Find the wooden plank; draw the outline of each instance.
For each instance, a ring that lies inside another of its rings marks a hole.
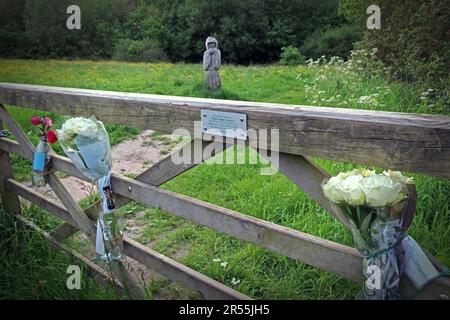
[[[141,202],[171,213],[177,216],[212,228],[216,230],[233,236],[239,239],[247,241],[289,257],[299,260],[305,263],[353,280],[358,281],[362,279],[362,275],[360,271],[361,257],[356,249],[345,246],[304,233],[268,222],[208,203],[124,177],[113,175],[111,177],[112,187],[116,194],[120,194],[136,201]]]
[[[31,188],[29,188],[18,182],[12,179],[7,179],[6,183],[9,190],[10,190],[21,197],[37,205],[46,211],[53,213],[57,217],[67,222],[74,227],[78,226],[68,211],[64,207],[60,202],[55,201],[52,199],[44,196],[40,193]]]
[[[23,131],[9,114],[5,108],[1,103],[0,106],[0,117],[2,121],[6,124],[18,141],[20,145],[27,157],[32,159],[34,154],[34,147],[32,143],[31,143],[26,135]]]
[[[8,153],[12,153],[20,156],[28,160],[32,160],[32,157],[27,155],[27,153],[23,151],[21,147],[18,142],[15,141],[7,138],[0,138],[0,150],[1,150]]]
[[[233,235],[240,239],[247,240],[274,251],[307,263],[304,259],[305,254],[300,247],[304,241],[308,242],[308,235],[291,229],[281,227],[262,220],[247,216],[216,206],[149,185],[122,176],[112,175],[112,183],[115,193],[129,198],[133,200],[143,202],[170,212],[174,213],[178,216],[203,224],[225,233]],[[356,281],[363,279],[360,270],[361,257],[356,249],[336,244],[341,252],[332,252],[331,257],[315,256],[312,252],[323,245],[319,242],[311,247],[306,256],[307,260],[313,265]],[[52,160],[53,167],[68,174],[77,176],[81,179],[85,179],[67,158],[53,155]],[[246,234],[251,230],[256,230],[257,234],[268,228],[267,234],[275,233],[276,242],[271,242],[269,238],[256,235]],[[4,139],[0,139],[0,147],[12,151],[18,151],[14,142]],[[173,196],[181,198],[181,206],[177,200],[177,213],[169,210]],[[333,266],[338,269],[334,271],[322,266],[328,264],[335,265],[341,263],[340,260],[344,260],[341,267]],[[287,229],[288,234],[278,234],[278,228]],[[131,190],[140,189],[138,193],[128,191],[129,186]],[[290,241],[291,245],[285,247],[284,241]],[[182,210],[184,203],[189,211]],[[200,214],[195,214],[198,207]],[[165,203],[160,208],[160,202]],[[235,225],[242,226],[234,229]],[[271,230],[272,224],[276,229]],[[258,226],[260,221],[263,227]],[[150,197],[146,198],[147,192]],[[306,236],[306,240],[301,237]],[[189,204],[193,201],[194,205]],[[325,252],[329,249],[325,248]]]
[[[64,252],[81,261],[88,269],[90,276],[95,280],[102,286],[107,289],[111,289],[112,284],[117,293],[122,296],[125,296],[125,291],[122,285],[117,280],[113,281],[109,273],[101,267],[96,264],[83,255],[63,244],[50,234],[36,226],[33,222],[19,215],[15,215],[17,219],[26,226],[39,234],[45,239],[51,243],[55,248]]]
[[[155,251],[127,237],[124,242],[124,251],[132,258],[167,278],[172,281],[180,283],[192,290],[201,292],[206,297],[209,299],[234,300],[251,300],[251,298],[232,289],[186,266],[179,263],[174,260]]]
[[[67,209],[72,218],[75,222],[77,227],[81,229],[86,234],[90,240],[91,244],[96,244],[96,229],[93,222],[91,221],[76,202],[62,183],[57,177],[55,173],[50,173],[48,177],[49,184],[55,193]],[[124,267],[122,261],[113,261],[108,264],[112,271],[120,280],[124,284],[125,290],[129,292],[134,298],[141,299],[145,299],[145,293],[142,287],[136,283],[131,275]]]
[[[172,161],[172,155],[179,152],[188,152],[197,148],[201,149],[202,154],[206,147],[210,145],[210,142],[204,141],[197,141],[193,140],[181,147],[181,148],[174,151],[152,166],[134,178],[139,181],[151,184],[155,186],[159,186],[185,172],[197,165],[193,158],[193,153],[191,153],[192,157],[190,163],[176,164]],[[99,200],[87,208],[85,212],[88,216],[92,218],[96,217],[101,208],[101,201]],[[114,201],[117,209],[118,208],[132,201],[129,198],[119,195],[114,195]],[[215,142],[213,146],[216,147],[223,146],[223,150],[231,146],[222,142]],[[201,160],[206,161],[209,157],[215,156],[214,151],[210,154],[208,154]]]
[[[201,292],[207,297],[216,298],[220,291],[220,286],[212,280],[207,281],[196,272],[148,248],[139,244],[135,241],[124,236],[124,253],[141,263],[173,280],[181,283],[194,290],[205,290]],[[33,190],[18,182],[8,178],[6,181],[9,189],[15,191],[24,198],[28,200],[36,203],[57,216],[63,219],[67,219],[67,223],[75,224],[68,212],[62,213],[65,210],[62,205],[55,205],[43,196],[33,194]],[[435,299],[443,295],[450,296],[450,280],[447,278],[441,278],[433,281],[425,287],[423,291],[413,298],[422,299]],[[355,274],[362,274],[362,261],[361,256],[355,264],[353,252],[357,250],[329,241],[324,242],[332,244],[331,249],[335,246],[342,259],[346,260],[345,265],[353,268]],[[401,289],[406,292],[411,292],[411,285],[408,280],[403,280],[401,284]],[[364,277],[353,276],[349,280],[363,281]],[[309,237],[304,240],[314,242],[318,238],[308,235]],[[227,299],[227,292],[219,297]],[[312,243],[312,248],[317,248],[317,244]],[[331,256],[336,257],[336,253],[331,252]],[[185,273],[178,276],[178,272]],[[164,262],[170,262],[168,266]],[[199,282],[194,284],[190,281]],[[202,289],[206,286],[209,289]],[[300,241],[298,245],[303,245]],[[335,263],[340,263],[337,259]],[[321,259],[319,254],[318,259]]]
[[[76,227],[80,228],[87,236],[90,240],[92,244],[96,244],[96,230],[93,224],[70,194],[66,187],[65,187],[53,171],[48,174],[48,182],[52,189],[67,209],[76,224]],[[145,299],[145,292],[134,280],[127,270],[124,269],[121,261],[111,261],[109,265],[122,282],[126,290],[129,291],[132,296],[138,299]],[[20,148],[24,154],[32,159],[34,155],[34,147],[31,143],[26,135],[20,127],[13,120],[2,106],[0,106],[0,115],[7,123],[11,130],[18,139],[20,143]]]
[[[149,204],[150,201],[140,198],[145,198],[144,194],[148,193],[149,198],[160,197],[156,206],[192,221],[209,226],[215,229],[235,236],[240,239],[246,240],[290,257],[359,282],[362,278],[361,267],[361,256],[355,249],[297,231],[283,227],[252,217],[247,216],[191,198],[174,194],[176,198],[168,197],[167,193],[172,194],[172,192],[160,189],[163,193],[155,193],[147,188],[159,189],[139,182],[135,182],[132,186],[131,199]],[[119,191],[125,187],[128,193],[128,184],[113,182],[115,189],[120,184]],[[16,183],[8,181],[11,188],[15,190],[21,187]],[[170,208],[167,203],[173,203],[175,208]],[[135,184],[142,184],[145,188],[140,188]],[[185,198],[181,202],[177,200]]]
[[[349,226],[348,219],[339,207],[326,199],[321,188],[321,183],[330,176],[325,170],[317,165],[311,160],[303,156],[283,153],[279,153],[279,170],[292,181],[299,186],[313,199],[321,206],[334,216],[335,218],[347,227]],[[260,154],[265,157],[265,153]]]
[[[5,180],[9,178],[14,178],[11,161],[9,155],[9,153],[0,149],[0,191],[1,201],[3,206],[5,210],[12,214],[21,214],[21,207],[20,202],[18,196],[14,193],[7,189]],[[1,120],[0,119],[0,131],[4,128]]]
[[[166,277],[171,280],[182,284],[188,288],[200,291],[207,299],[250,299],[250,298],[202,274],[179,263],[174,260],[140,244],[133,240],[125,236],[124,239],[124,253],[149,268]],[[72,217],[62,204],[55,202],[36,192],[32,189],[12,179],[7,179],[6,181],[8,188],[18,194],[25,199],[40,206],[73,226],[77,225]]]
[[[0,102],[65,114],[85,116],[93,115],[106,122],[124,124],[147,129],[159,130],[164,133],[172,133],[174,129],[184,128],[194,133],[194,121],[200,121],[200,109],[246,113],[250,130],[278,129],[280,133],[280,151],[286,153],[313,156],[392,169],[450,178],[450,117],[429,115],[319,107],[194,98],[103,91],[4,83],[0,83]]]
[[[96,240],[96,234],[95,225],[89,219],[70,194],[70,193],[63,184],[56,176],[55,173],[50,173],[48,176],[48,182],[51,187],[63,204],[67,209],[72,218],[75,222],[77,227],[85,233],[90,240],[90,242],[95,244]]]
[[[190,220],[244,240],[311,265],[355,281],[361,281],[363,277],[361,271],[361,256],[356,249],[345,246],[271,223],[198,200],[155,187],[135,180],[113,174],[111,178],[112,187],[115,193],[150,205],[172,213],[185,219]],[[60,170],[59,164],[61,159],[57,157],[52,157],[53,168]],[[63,159],[63,168],[66,169],[74,165],[65,163]]]
[[[52,237],[53,237],[59,241],[61,241],[67,238],[75,233],[79,231],[77,228],[66,222],[64,222],[56,228],[50,233]]]

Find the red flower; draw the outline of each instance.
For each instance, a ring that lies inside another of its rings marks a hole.
[[[31,124],[35,126],[36,125],[38,125],[42,123],[43,122],[42,118],[35,115],[34,114],[31,118]]]
[[[50,117],[46,116],[45,116],[43,120],[44,125],[48,127],[51,127],[53,123],[52,124],[52,119]]]
[[[52,144],[56,142],[58,140],[57,137],[56,133],[53,130],[49,129],[47,133],[47,141]]]

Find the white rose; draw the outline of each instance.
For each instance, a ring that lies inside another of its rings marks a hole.
[[[74,117],[76,118],[71,118],[66,121],[62,126],[61,130],[59,132],[59,139],[63,141],[69,141],[73,139],[78,135],[90,138],[98,137],[102,131],[99,131],[99,127],[101,123],[91,119],[79,117]]]
[[[322,188],[324,192],[325,197],[334,203],[341,203],[345,201],[345,194],[342,192],[341,187],[341,182],[342,180],[337,176],[333,177],[332,177],[326,182],[328,183],[324,184]]]
[[[376,175],[368,176],[363,179],[361,184],[366,196],[366,201],[369,205],[376,206],[386,206],[394,204],[407,197],[402,191],[402,184],[384,175],[378,174]]]
[[[376,174],[375,170],[361,169],[361,173],[363,177],[365,177],[372,176]]]
[[[413,182],[413,178],[411,177],[404,176],[398,171],[393,171],[389,170],[387,171],[383,171],[383,175],[384,175],[393,179],[394,181],[407,184],[412,184]]]
[[[365,203],[366,197],[361,185],[363,179],[363,175],[357,174],[359,175],[351,175],[340,182],[340,187],[345,196],[345,202],[351,205],[361,205]]]

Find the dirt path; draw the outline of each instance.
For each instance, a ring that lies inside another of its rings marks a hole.
[[[180,142],[176,137],[170,136],[160,135],[150,130],[144,131],[134,139],[126,140],[112,147],[112,158],[113,166],[112,171],[115,173],[133,177],[141,173],[163,158],[168,153],[179,146]],[[95,185],[71,176],[61,178],[62,183],[70,190],[72,195],[77,202],[96,191]],[[127,257],[124,263],[130,266],[135,279],[148,285],[152,281],[163,281],[162,277],[134,260]],[[134,238],[138,237],[142,232],[145,226],[134,219],[144,214],[144,211],[134,213],[133,218],[129,219],[125,221],[128,226],[125,235]],[[77,249],[87,257],[95,258],[95,253],[87,238],[82,234],[74,235],[81,246]],[[186,299],[185,295],[181,293],[176,296],[166,294],[163,289],[158,292],[153,292],[153,299]],[[49,186],[34,189],[44,194],[58,201],[56,196]],[[185,248],[182,248],[180,254],[185,254]],[[147,246],[152,247],[152,243],[148,243]],[[31,187],[31,182],[25,183]]]
[[[115,173],[133,177],[141,173],[163,158],[167,152],[177,147],[177,142],[176,137],[160,135],[156,135],[152,130],[145,130],[134,139],[126,140],[112,147],[112,171]],[[95,191],[95,186],[91,183],[81,180],[71,176],[60,178],[63,183],[70,191],[75,200],[78,201],[88,196]],[[48,186],[41,188],[37,188],[38,191],[51,197],[57,199],[55,195]],[[31,182],[25,183],[31,187]]]

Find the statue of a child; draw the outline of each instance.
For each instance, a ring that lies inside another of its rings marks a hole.
[[[206,41],[206,49],[208,49],[204,52],[203,61],[203,66],[206,72],[205,77],[206,86],[210,89],[217,89],[221,87],[221,82],[219,74],[219,70],[221,66],[221,53],[218,47],[218,41],[213,37],[208,37]]]

